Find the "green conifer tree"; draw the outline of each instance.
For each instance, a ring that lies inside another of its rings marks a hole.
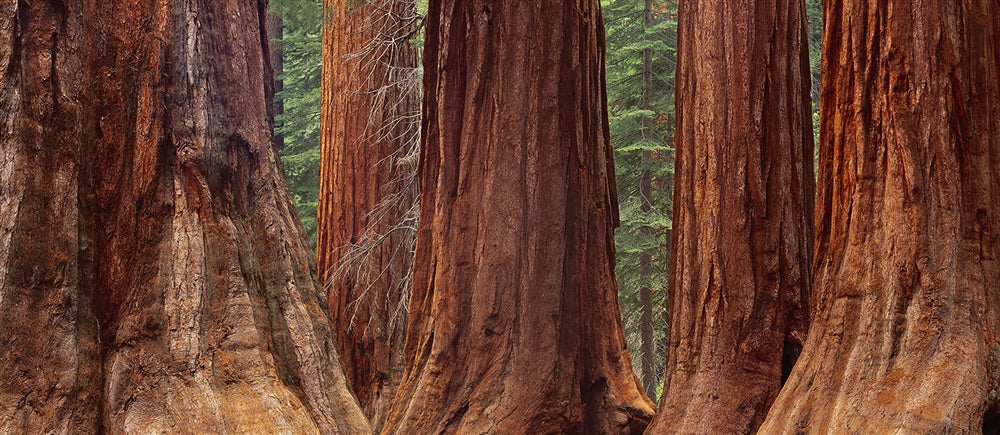
[[[615,150],[617,184],[620,202],[621,225],[616,233],[617,271],[624,324],[634,362],[648,394],[655,398],[664,373],[667,295],[666,290],[672,207],[673,147],[674,111],[673,107],[676,34],[676,0],[605,0],[603,6],[607,30],[608,51],[607,68],[611,137]]]
[[[282,103],[283,111],[277,115],[275,121],[276,133],[283,137],[281,156],[288,183],[300,217],[309,237],[310,243],[315,247],[316,235],[316,214],[318,201],[320,144],[319,134],[321,59],[321,28],[323,21],[323,8],[321,0],[272,0],[270,5],[282,20],[282,37],[278,44],[282,52],[282,71],[277,78],[282,82],[282,88],[275,97]]]

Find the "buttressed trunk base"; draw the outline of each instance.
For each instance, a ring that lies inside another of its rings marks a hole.
[[[641,433],[653,414],[653,406],[634,376],[621,325],[614,274],[613,228],[617,223],[613,162],[608,133],[603,65],[604,36],[598,0],[491,1],[487,0],[432,0],[429,4],[425,58],[423,138],[420,163],[421,211],[405,358],[407,368],[384,431],[388,433]]]
[[[809,295],[813,192],[813,144],[805,5],[801,0],[715,1],[683,1],[679,5],[677,92],[677,153],[670,277],[670,340],[661,409],[646,433],[753,433],[763,420],[781,385],[786,352],[793,355],[805,338]]]
[[[0,127],[0,433],[363,433],[370,430],[339,368],[330,324],[310,270],[310,256],[287,191],[270,132],[270,89],[265,1],[5,1],[0,6]]]
[[[803,352],[761,430],[766,433],[807,431],[849,433],[958,433],[995,432],[1000,356],[1000,241],[996,232],[1000,227],[1000,126],[1000,2],[985,0],[923,2],[887,0],[875,2],[847,1],[824,3],[822,113],[813,320]]]

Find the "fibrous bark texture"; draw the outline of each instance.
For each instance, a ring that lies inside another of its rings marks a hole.
[[[989,0],[923,2],[883,1],[825,1],[821,138],[813,322],[802,354],[762,428],[762,432],[911,433],[995,433],[1000,357],[1000,275],[998,230],[1000,221],[1000,95],[1000,3]]]
[[[410,40],[419,23],[413,0],[373,0],[366,2],[326,0],[326,12],[333,15],[325,23],[323,51],[323,90],[319,213],[317,230],[319,275],[326,289],[346,375],[374,429],[380,428],[402,374],[402,357],[406,323],[406,294],[409,285],[415,239],[417,186],[416,173],[420,110],[419,101],[420,84],[416,51]]]
[[[759,426],[782,384],[783,353],[795,353],[806,335],[809,290],[813,192],[812,131],[809,98],[808,51],[804,4],[801,0],[731,1],[717,0],[679,3],[676,168],[671,273],[669,279],[671,320],[669,353],[660,410],[646,433],[750,433]]]
[[[0,8],[0,122],[0,326],[0,433],[360,433],[369,429],[338,365],[333,333],[310,269],[311,259],[287,193],[270,133],[270,73],[263,1],[85,1],[6,1]]]
[[[612,150],[609,144],[603,70],[604,34],[598,0],[491,1],[487,0],[432,0],[429,4],[425,59],[423,134],[420,165],[421,212],[405,354],[406,370],[384,431],[388,433],[640,433],[654,412],[632,369],[621,324],[616,293],[612,228],[617,222]]]

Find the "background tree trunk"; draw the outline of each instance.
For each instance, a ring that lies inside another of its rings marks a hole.
[[[409,42],[419,23],[412,0],[373,0],[366,2],[327,0],[325,9],[334,16],[325,21],[323,51],[323,89],[319,212],[318,219],[318,264],[321,280],[326,286],[345,371],[362,406],[376,430],[381,426],[402,373],[402,355],[406,321],[406,294],[409,285],[415,238],[416,202],[416,153],[419,142],[419,80],[416,49]]]
[[[783,350],[801,345],[807,327],[806,308],[810,284],[809,264],[812,228],[810,216],[813,200],[812,132],[809,99],[809,76],[804,4],[801,0],[729,1],[680,2],[677,101],[677,164],[674,203],[674,226],[669,283],[671,307],[670,350],[660,410],[647,433],[752,433],[761,422],[781,386]]]
[[[425,58],[424,128],[421,155],[421,212],[406,351],[406,371],[384,431],[388,433],[606,433],[640,433],[654,411],[632,370],[620,321],[615,283],[612,229],[617,220],[612,151],[609,145],[603,67],[605,37],[597,0],[547,0],[535,2],[471,0],[432,0],[429,5]]]
[[[653,298],[651,284],[653,271],[652,262],[652,253],[647,251],[640,254],[640,281],[642,285],[640,289],[641,311],[641,373],[644,390],[648,396],[655,399],[656,383],[657,376],[653,372],[655,346],[653,324]],[[640,175],[639,191],[642,213],[647,214],[652,212],[653,191],[652,186],[653,173],[648,168],[652,159],[652,152],[644,149],[641,156],[642,168]],[[642,92],[639,105],[641,110],[653,111],[651,98],[654,91],[652,78],[653,70],[652,66],[653,50],[647,46],[642,53]],[[643,31],[649,29],[653,24],[652,0],[645,0],[643,11]],[[645,115],[642,119],[643,136],[653,134],[653,118]],[[642,230],[643,237],[652,238],[654,230],[646,225]]]
[[[648,397],[655,398],[657,384],[654,372],[655,349],[653,321],[653,296],[651,287],[647,284],[640,288],[641,312],[640,316],[641,328],[641,378],[644,390]],[[650,255],[643,253],[640,260],[640,274],[644,277],[649,277],[652,273],[652,259]]]
[[[283,89],[283,81],[282,77],[284,56],[281,41],[284,35],[283,30],[283,21],[279,13],[272,10],[268,10],[267,17],[267,32],[268,42],[270,49],[270,60],[273,73],[270,78],[264,77],[273,81],[273,94],[271,107],[272,109],[271,117],[272,121],[284,113],[284,105],[282,99],[279,95]],[[284,139],[280,133],[274,132],[273,139],[276,148],[280,150],[284,147]]]
[[[0,261],[0,393],[0,429],[16,432],[109,433],[361,433],[370,430],[338,366],[333,334],[310,269],[311,257],[287,193],[269,128],[270,66],[264,2],[159,0],[155,2],[10,1],[1,7],[0,32],[11,48],[1,52],[3,123],[0,164],[0,243],[4,244]]]
[[[1000,293],[999,238],[1000,210],[995,203],[1000,196],[1000,4],[989,0],[919,3],[885,0],[876,2],[849,1],[824,3],[823,78],[818,220],[813,321],[803,353],[762,428],[767,433],[802,431],[932,433],[995,433],[1000,363]]]

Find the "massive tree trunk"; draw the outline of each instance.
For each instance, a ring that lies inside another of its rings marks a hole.
[[[536,2],[472,0],[432,0],[429,5],[425,58],[424,126],[420,168],[421,210],[405,357],[406,371],[386,425],[387,433],[641,433],[654,411],[632,370],[621,325],[614,277],[613,228],[617,220],[612,150],[609,144],[603,70],[604,33],[597,0],[545,0]]]
[[[320,183],[317,246],[321,282],[325,284],[346,374],[364,410],[376,429],[380,428],[402,374],[402,355],[406,321],[406,302],[415,238],[416,164],[419,139],[419,80],[416,51],[409,40],[419,25],[413,0],[372,0],[360,3],[342,0],[326,0],[325,9],[334,16],[325,21],[323,49],[323,89]]]
[[[766,433],[809,431],[826,432],[995,433],[1000,377],[1000,267],[998,263],[1000,216],[997,200],[1000,196],[1000,4],[993,0],[970,0],[920,3],[884,0],[876,2],[845,1],[825,3],[820,182],[813,321],[803,353],[763,426]]]
[[[80,180],[80,155],[88,131],[81,121],[89,109],[81,100],[88,81],[78,73],[84,65],[84,30],[77,16],[81,8],[80,3],[6,1],[0,4],[0,433],[97,433],[100,427],[102,376],[98,325],[94,304],[96,283],[95,255],[90,233],[96,229],[92,220],[83,216],[77,197],[90,180]]]
[[[333,334],[310,269],[311,258],[290,202],[269,130],[269,66],[264,2],[159,0],[154,2],[85,1],[9,1],[0,6],[0,104],[3,108],[0,143],[0,431],[22,433],[280,433],[357,433],[369,430],[338,366]]]
[[[680,2],[677,100],[677,153],[674,227],[669,284],[671,307],[670,346],[661,409],[647,433],[749,433],[758,427],[781,386],[783,355],[801,345],[807,327],[806,309],[810,286],[811,214],[813,198],[812,132],[809,99],[809,76],[804,4],[801,0],[742,1]]]

